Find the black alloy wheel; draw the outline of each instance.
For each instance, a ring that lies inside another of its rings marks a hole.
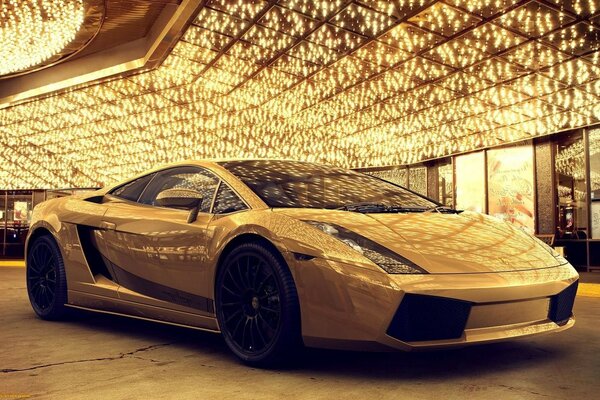
[[[246,243],[234,249],[225,259],[219,270],[216,289],[216,308],[219,325],[228,346],[243,361],[258,366],[269,366],[281,363],[285,357],[298,348],[300,343],[300,317],[297,292],[287,265],[268,248],[259,243]]]
[[[56,243],[52,237],[48,235],[43,235],[35,239],[29,248],[27,256],[26,274],[27,280],[27,288],[29,297],[32,307],[38,316],[44,319],[53,320],[59,319],[64,316],[66,311],[64,306],[67,301],[66,280],[64,269],[64,265],[60,251]]]

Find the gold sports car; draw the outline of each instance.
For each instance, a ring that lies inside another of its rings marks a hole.
[[[140,318],[222,333],[229,348],[242,360],[253,365],[271,365],[285,359],[302,346],[370,350],[406,350],[490,342],[564,330],[574,325],[572,310],[579,276],[565,259],[536,238],[504,222],[482,214],[454,210],[404,188],[359,172],[307,162],[271,160],[186,161],[149,171],[123,183],[91,193],[46,201],[36,207],[26,245],[27,287],[33,309],[43,319],[58,319],[71,307]]]

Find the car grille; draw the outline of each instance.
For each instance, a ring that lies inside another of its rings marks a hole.
[[[548,317],[553,321],[559,325],[564,325],[572,315],[572,310],[578,286],[578,281],[577,281],[556,295],[551,297],[550,308]]]
[[[439,340],[461,338],[471,309],[471,303],[464,301],[440,297],[414,294],[406,294],[395,314],[387,330],[387,334],[400,340],[409,342]]]

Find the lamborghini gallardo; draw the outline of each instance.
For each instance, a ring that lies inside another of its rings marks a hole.
[[[228,347],[240,359],[252,365],[272,365],[285,360],[302,346],[362,350],[409,350],[485,343],[565,330],[575,324],[572,312],[579,275],[564,257],[533,236],[501,220],[478,213],[455,210],[398,185],[359,172],[305,161],[257,160],[189,161],[151,170],[119,184],[90,193],[49,200],[36,206],[26,245],[27,287],[32,308],[41,319],[60,319],[71,308],[105,312],[221,333]]]

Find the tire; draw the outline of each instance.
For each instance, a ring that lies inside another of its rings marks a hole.
[[[67,289],[66,278],[62,256],[59,247],[51,235],[44,235],[36,238],[29,248],[27,255],[26,276],[29,299],[33,309],[40,318],[47,320],[58,320],[63,318],[67,312],[65,305],[67,302]]]
[[[258,367],[270,367],[282,365],[284,361],[289,361],[297,350],[301,347],[300,310],[296,288],[289,269],[280,255],[276,254],[263,244],[256,242],[252,242],[239,245],[227,255],[219,267],[216,283],[215,294],[216,313],[220,329],[227,345],[236,356],[247,364]]]

